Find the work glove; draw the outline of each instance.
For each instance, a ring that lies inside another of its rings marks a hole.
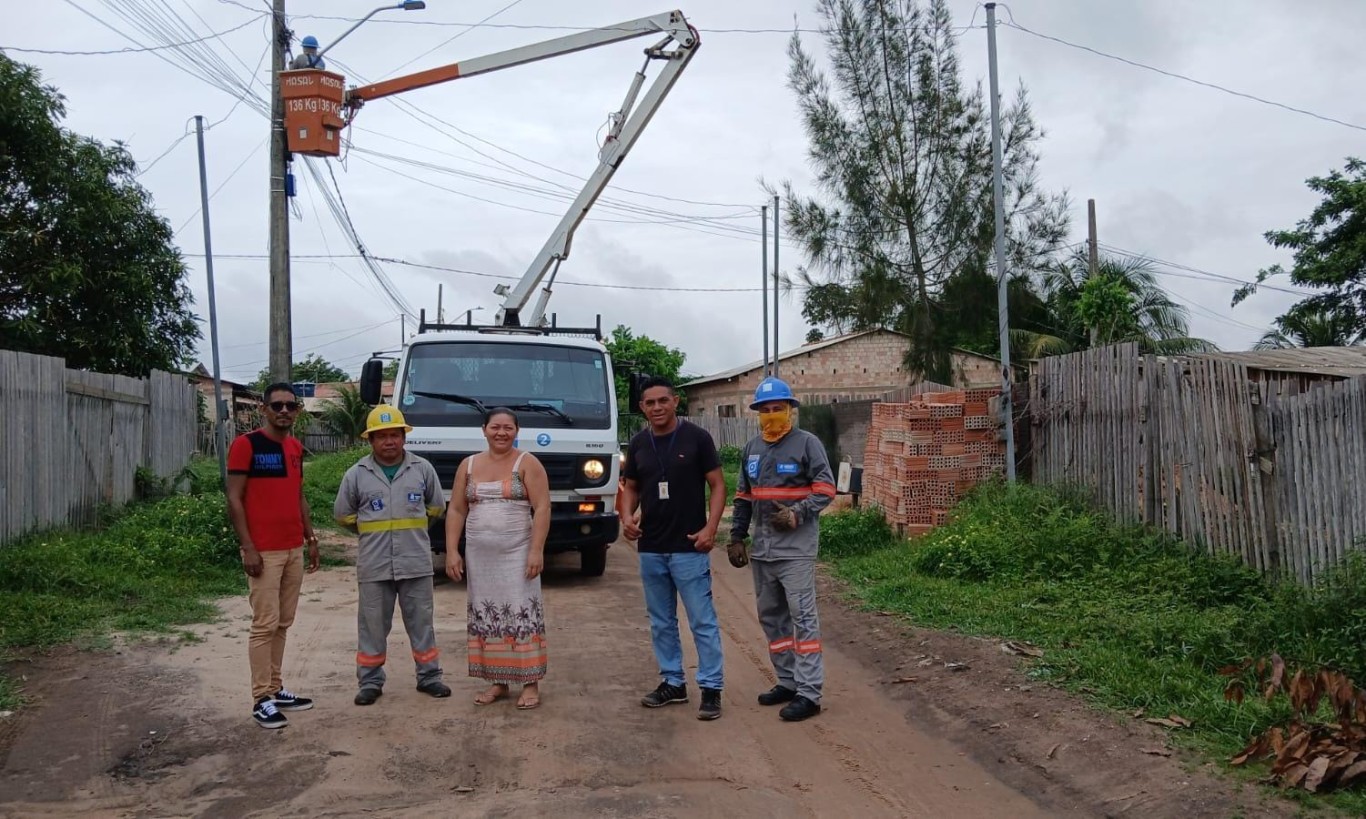
[[[776,504],[777,510],[771,516],[770,521],[773,528],[778,531],[792,531],[797,527],[798,523],[796,512],[791,506],[787,506],[780,504]]]
[[[731,565],[737,568],[744,568],[749,562],[748,551],[743,539],[737,539],[733,538],[727,546],[727,552],[729,561]]]

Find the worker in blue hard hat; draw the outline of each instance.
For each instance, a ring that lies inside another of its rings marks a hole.
[[[290,64],[290,69],[325,69],[325,62],[319,54],[319,43],[315,36],[307,35],[300,42],[303,53],[294,57]]]
[[[819,514],[837,494],[833,475],[823,443],[813,434],[793,427],[793,411],[800,405],[787,383],[774,376],[759,382],[750,408],[759,413],[760,434],[745,445],[735,498],[728,558],[735,567],[752,566],[759,620],[767,638],[778,684],[757,698],[762,706],[785,704],[778,716],[785,721],[800,721],[819,714],[823,681],[823,665],[815,585],[815,566],[819,545]],[[754,523],[751,547],[744,544]]]

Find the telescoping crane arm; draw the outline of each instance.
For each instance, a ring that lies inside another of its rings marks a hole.
[[[697,32],[680,11],[675,10],[607,27],[590,30],[352,89],[347,93],[347,105],[354,109],[367,101],[460,78],[468,77],[644,36],[663,34],[663,38],[645,51],[645,63],[633,79],[620,109],[610,117],[606,139],[599,152],[599,164],[521,279],[512,289],[502,284],[494,291],[505,297],[495,323],[502,326],[536,326],[541,323],[559,265],[569,254],[573,235],[693,56],[701,42]],[[643,97],[639,97],[650,61],[664,61],[664,66]],[[546,281],[534,308],[524,324],[522,313],[534,290]]]

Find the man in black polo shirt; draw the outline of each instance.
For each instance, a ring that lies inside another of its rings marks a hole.
[[[710,434],[676,417],[678,400],[670,381],[655,376],[644,383],[639,406],[650,424],[630,441],[623,474],[622,503],[623,533],[628,540],[638,540],[639,561],[653,644],[663,682],[640,701],[650,708],[688,701],[677,615],[677,601],[681,596],[699,657],[696,681],[703,693],[698,719],[711,720],[720,717],[723,661],[720,634],[711,591],[710,554],[725,506],[726,490],[720,460]]]

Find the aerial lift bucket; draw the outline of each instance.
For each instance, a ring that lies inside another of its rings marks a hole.
[[[344,76],[319,69],[301,69],[280,72],[280,80],[285,112],[284,120],[288,150],[293,153],[321,157],[337,157],[340,153],[340,133],[345,124],[342,113],[345,96]]]

